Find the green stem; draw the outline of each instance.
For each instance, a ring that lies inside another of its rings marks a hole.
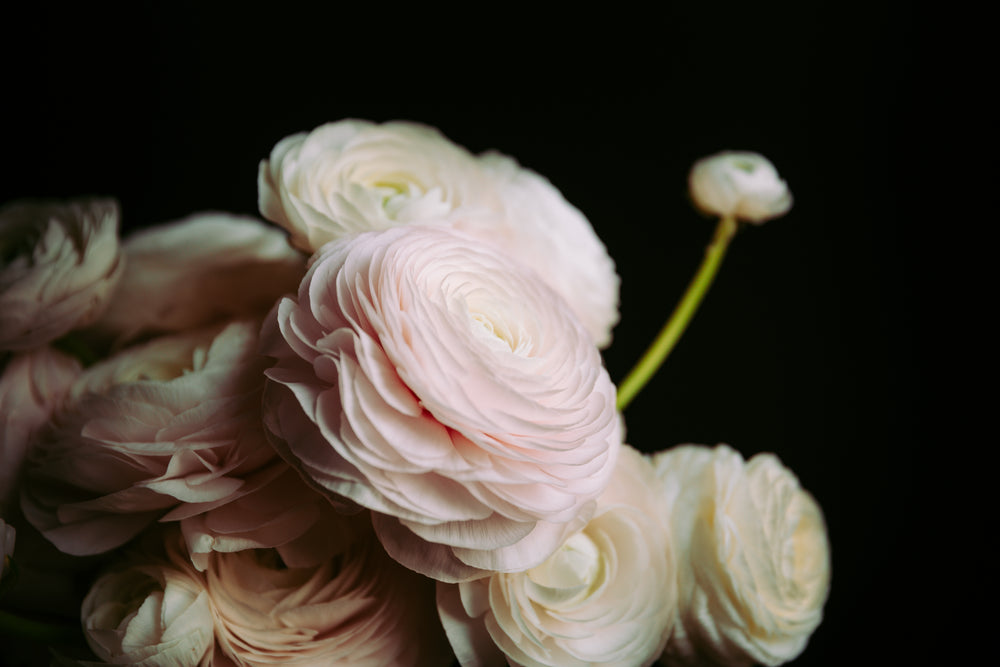
[[[51,624],[21,617],[6,611],[0,610],[0,635],[6,635],[48,644],[58,644],[72,642],[80,637],[80,628],[76,626]]]
[[[704,259],[680,301],[654,341],[619,386],[617,397],[617,409],[622,412],[658,370],[683,333],[693,316],[717,273],[729,244],[737,229],[737,220],[732,217],[723,217],[719,221],[712,240],[706,251]]]

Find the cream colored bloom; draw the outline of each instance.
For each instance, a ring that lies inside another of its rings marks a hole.
[[[0,344],[0,350],[24,350],[40,346],[93,321],[101,314],[120,278],[124,265],[120,257],[118,237],[119,209],[114,200],[94,199],[64,203],[16,202],[0,208]]]
[[[772,163],[758,153],[725,151],[697,161],[690,172],[689,179],[690,193],[696,205],[705,212],[722,216],[730,216],[753,223],[761,223],[769,219],[783,215],[791,208],[792,196],[785,181],[781,179]]]
[[[216,622],[216,633],[220,652],[239,666],[290,665],[302,666],[349,665],[360,667],[419,667],[448,664],[447,644],[434,613],[433,583],[395,563],[383,553],[373,536],[342,555],[312,567],[287,567],[273,550],[252,550],[229,554],[213,553],[206,575]]]
[[[563,301],[533,274],[509,262],[501,251],[439,227],[408,226],[328,244],[316,255],[296,297],[283,299],[263,326],[262,352],[275,358],[265,393],[265,417],[277,448],[321,490],[374,510],[375,527],[388,552],[407,566],[437,579],[455,581],[481,576],[483,570],[517,571],[538,565],[560,545],[567,530],[591,517],[596,499],[609,483],[621,441],[614,388],[594,344]]]
[[[323,125],[310,132],[292,135],[279,142],[259,168],[259,206],[261,215],[290,231],[292,245],[310,254],[329,241],[345,238],[364,231],[383,230],[400,224],[447,220],[451,213],[490,193],[472,154],[451,142],[433,128],[410,122],[390,122],[381,125],[361,120],[343,120]]]
[[[256,219],[222,213],[200,213],[172,223],[153,227],[131,234],[122,245],[127,262],[124,275],[106,311],[93,327],[95,331],[119,344],[154,333],[179,332],[235,319],[261,317],[268,312],[278,297],[294,291],[305,271],[305,257],[290,247],[283,232]]]
[[[829,545],[821,510],[811,496],[800,487],[796,477],[771,454],[758,454],[745,463],[739,453],[724,445],[713,448],[691,445],[676,447],[656,455],[654,462],[662,483],[664,502],[672,509],[668,519],[679,558],[680,603],[678,624],[663,659],[666,665],[779,665],[797,657],[822,619],[822,609],[828,595],[830,571]]]
[[[570,535],[558,550],[542,564],[523,572],[493,574],[486,578],[458,584],[438,584],[438,609],[453,648],[462,667],[511,664],[529,667],[648,666],[660,655],[673,627],[677,603],[676,570],[667,532],[658,517],[663,512],[658,481],[650,462],[629,446],[623,448],[610,486],[599,500],[596,514],[583,529]]]
[[[433,128],[410,122],[373,123],[359,120],[342,120],[285,138],[274,147],[268,160],[262,160],[258,174],[260,214],[290,231],[292,244],[310,254],[331,240],[346,239],[358,233],[410,224],[429,224],[460,229],[503,250],[512,260],[532,267],[547,284],[563,296],[599,346],[607,345],[618,316],[618,279],[613,262],[584,215],[565,200],[550,182],[506,157],[491,152],[477,158]]]
[[[150,667],[205,666],[211,664],[214,647],[213,616],[204,580],[186,561],[174,544],[167,558],[130,562],[97,578],[81,606],[82,623],[87,642],[96,655],[106,663]]]

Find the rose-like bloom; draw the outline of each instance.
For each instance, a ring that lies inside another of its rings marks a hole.
[[[0,517],[0,579],[2,579],[4,573],[8,568],[11,557],[13,553],[16,535],[15,528],[7,523]]]
[[[119,218],[118,204],[113,200],[93,199],[65,203],[16,202],[0,208],[0,344],[0,350],[24,350],[40,346],[96,319],[103,310],[120,278],[123,268],[117,235]]]
[[[447,665],[449,656],[443,632],[434,613],[433,582],[396,564],[383,553],[373,536],[346,552],[317,566],[302,568],[288,567],[272,550],[253,550],[230,554],[213,553],[206,575],[216,621],[216,634],[220,652],[239,666],[278,665],[314,666],[347,664],[360,667]]]
[[[169,224],[156,226],[130,235],[122,245],[127,262],[123,278],[103,316],[92,326],[95,332],[120,344],[151,333],[179,332],[235,319],[261,317],[268,312],[278,297],[294,291],[305,271],[305,258],[289,246],[284,233],[256,219],[221,213],[201,213]]]
[[[697,161],[689,174],[689,189],[694,203],[705,212],[722,216],[730,216],[753,223],[762,223],[769,219],[783,215],[791,208],[792,196],[785,181],[781,179],[772,163],[758,153],[725,151]]]
[[[43,426],[68,392],[70,386],[82,370],[80,363],[71,357],[47,346],[15,355],[9,360],[0,377],[0,415],[4,415],[0,430],[0,510],[8,506],[11,501],[30,442],[39,429]]]
[[[673,509],[668,518],[679,561],[681,603],[678,625],[663,658],[667,665],[779,665],[797,657],[820,622],[829,587],[829,545],[821,510],[812,497],[801,488],[796,477],[771,454],[758,454],[745,463],[739,453],[724,445],[716,447],[680,446],[655,455],[654,463],[663,485],[664,502]]]
[[[267,361],[256,352],[258,321],[240,321],[227,326],[162,337],[125,350],[85,370],[73,385],[65,406],[39,435],[28,456],[21,496],[25,517],[62,551],[75,555],[98,554],[125,543],[154,521],[181,521],[194,554],[251,547],[285,545],[306,534],[315,522],[331,514],[324,499],[303,484],[266,441],[259,408]]]
[[[455,581],[483,575],[482,570],[519,571],[539,564],[556,549],[576,522],[585,522],[611,476],[621,437],[613,386],[594,345],[562,300],[532,273],[510,263],[499,251],[438,227],[409,226],[329,244],[314,260],[295,298],[282,299],[264,325],[261,350],[276,359],[265,393],[265,416],[276,446],[320,489],[375,510],[374,524],[390,555],[417,571],[442,580]]]
[[[290,231],[292,244],[310,254],[329,241],[348,238],[363,231],[382,230],[405,224],[432,224],[464,229],[484,241],[501,248],[517,261],[530,266],[569,303],[599,346],[607,345],[618,316],[618,277],[612,260],[582,213],[567,202],[550,182],[506,157],[491,153],[476,157],[434,129],[420,124],[396,121],[379,125],[367,121],[342,120],[282,139],[260,165],[258,182],[260,214]]]
[[[136,560],[101,576],[93,584],[80,609],[85,638],[92,650],[105,663],[130,665],[176,667],[182,665],[211,665],[214,646],[213,615],[204,580],[183,557],[176,545],[171,544],[166,558]]]
[[[450,641],[462,667],[473,665],[504,665],[504,657],[512,664],[528,667],[639,666],[650,666],[661,653],[673,627],[677,601],[676,572],[667,532],[658,517],[663,512],[657,478],[649,460],[630,447],[623,447],[611,484],[599,500],[597,513],[582,530],[571,535],[553,555],[537,567],[519,573],[495,573],[486,578],[458,584],[438,584],[438,609]]]

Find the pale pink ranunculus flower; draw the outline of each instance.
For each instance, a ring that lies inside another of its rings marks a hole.
[[[282,139],[260,165],[258,182],[260,214],[290,231],[292,244],[310,254],[329,241],[349,238],[358,233],[409,224],[432,224],[462,229],[502,249],[516,261],[533,267],[541,278],[564,297],[599,346],[610,344],[612,327],[617,323],[619,279],[606,249],[583,214],[569,203],[548,180],[495,151],[476,157],[433,128],[416,123],[397,121],[380,124],[352,119],[329,123]]]
[[[298,537],[320,545],[308,532],[315,522],[329,520],[332,513],[325,499],[305,485],[271,447],[264,433],[260,410],[266,360],[257,353],[258,319],[158,338],[126,349],[84,371],[72,387],[65,405],[38,436],[27,460],[21,499],[25,517],[62,551],[76,555],[98,554],[124,544],[154,521],[180,521],[193,555],[261,546],[275,546],[299,551]]]
[[[23,463],[32,439],[66,396],[72,383],[82,371],[82,366],[76,359],[48,346],[16,354],[9,359],[0,376],[0,413],[3,417],[0,427],[0,511],[13,501]]]
[[[447,665],[451,655],[434,610],[434,582],[402,567],[384,554],[373,535],[338,556],[312,567],[289,567],[273,550],[249,550],[231,554],[213,553],[206,574],[216,624],[217,656],[223,656],[239,667],[273,665],[320,666],[346,664],[361,667]]]
[[[284,298],[265,322],[261,351],[275,358],[265,393],[265,418],[277,448],[321,490],[373,510],[376,529],[390,555],[419,572],[448,582],[469,579],[494,570],[517,571],[538,565],[559,546],[567,530],[586,522],[611,475],[622,439],[613,386],[594,344],[564,302],[530,271],[508,261],[501,251],[438,227],[408,226],[328,244],[315,258],[295,298]]]
[[[662,484],[663,501],[671,510],[664,516],[677,549],[680,599],[677,627],[661,661],[673,667],[713,664],[732,666],[779,665],[799,657],[822,618],[822,609],[829,591],[830,571],[829,543],[821,510],[815,500],[801,487],[796,477],[772,454],[758,454],[746,462],[739,453],[724,444],[713,448],[688,444],[669,449],[652,457]]]
[[[36,201],[13,202],[0,208],[0,344],[0,350],[26,350],[43,345],[95,320],[106,306],[124,268],[118,240],[119,210],[117,202],[109,199],[82,199],[65,203]]]
[[[92,332],[119,345],[149,334],[184,331],[234,319],[260,317],[267,313],[278,297],[294,291],[305,271],[305,256],[290,247],[284,232],[257,219],[225,213],[204,212],[167,224],[159,225],[133,233],[123,242],[123,252],[127,261],[123,278],[107,309],[92,328]]]
[[[658,516],[663,512],[658,481],[649,460],[627,445],[622,449],[611,484],[599,500],[596,514],[583,529],[568,536],[559,549],[542,564],[523,572],[495,573],[485,578],[457,584],[438,583],[438,610],[454,651],[462,667],[513,664],[527,667],[650,666],[661,653],[674,625],[677,599],[676,569],[668,534]]]
[[[213,664],[214,646],[214,618],[204,577],[188,562],[176,534],[170,533],[165,554],[157,557],[135,555],[95,580],[81,606],[80,611],[85,640],[100,660],[109,664],[139,665],[146,667],[208,666]]]

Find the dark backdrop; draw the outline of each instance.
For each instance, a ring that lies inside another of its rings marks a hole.
[[[51,6],[4,28],[0,202],[27,196],[111,195],[121,200],[126,231],[209,209],[256,214],[256,165],[282,137],[340,118],[407,119],[431,124],[475,152],[497,148],[546,176],[589,217],[615,259],[622,279],[621,322],[605,358],[613,378],[619,381],[663,322],[701,258],[713,225],[693,212],[686,198],[686,174],[695,158],[725,148],[757,150],[772,159],[792,188],[796,202],[789,216],[740,233],[706,302],[662,372],[626,412],[630,443],[649,452],[680,443],[730,443],[745,454],[775,451],[823,505],[833,548],[833,584],[824,622],[796,666],[894,663],[923,650],[910,633],[919,549],[911,542],[921,506],[915,476],[923,448],[915,257],[907,172],[916,154],[905,129],[915,71],[915,16],[904,3],[875,3],[858,12],[830,3],[684,3],[650,12],[613,7],[600,14],[544,19],[531,9],[499,5],[439,16],[375,6],[346,11],[280,3],[265,9],[185,6],[111,13]]]

